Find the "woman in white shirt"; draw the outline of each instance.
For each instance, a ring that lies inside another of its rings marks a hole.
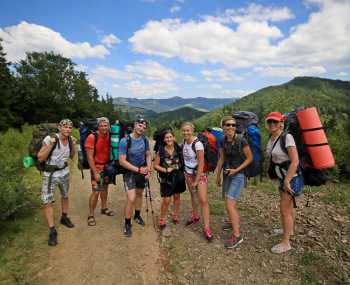
[[[203,218],[204,228],[203,234],[208,241],[213,241],[213,235],[209,223],[209,215],[210,217],[209,209],[207,191],[207,185],[208,181],[207,174],[203,172],[205,162],[204,157],[204,145],[193,135],[194,129],[193,123],[186,122],[181,125],[182,134],[184,139],[183,148],[183,153],[185,169],[186,184],[191,194],[192,212],[190,219],[186,222],[186,226],[199,222],[198,206],[196,201],[198,196],[198,198]]]
[[[271,248],[272,253],[283,253],[291,249],[290,241],[290,237],[293,233],[295,218],[295,212],[294,207],[295,201],[295,197],[301,194],[303,183],[303,178],[299,170],[299,158],[295,142],[292,135],[283,133],[283,115],[279,112],[271,112],[266,118],[267,127],[271,136],[267,145],[267,153],[270,158],[269,176],[272,178],[278,178],[279,182],[280,202],[280,208],[282,228],[281,232],[283,236],[281,242]]]

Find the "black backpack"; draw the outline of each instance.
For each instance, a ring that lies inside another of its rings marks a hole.
[[[328,178],[324,171],[312,167],[312,162],[310,157],[306,150],[305,146],[302,139],[302,134],[300,126],[298,122],[296,114],[300,109],[298,109],[292,112],[291,112],[286,115],[284,130],[281,136],[280,141],[280,147],[287,155],[288,153],[286,146],[286,137],[288,133],[292,135],[295,141],[298,154],[299,158],[299,167],[300,171],[303,176],[304,180],[304,185],[315,186],[319,186],[323,185],[327,182]]]

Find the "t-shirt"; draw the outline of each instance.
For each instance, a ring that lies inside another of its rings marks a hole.
[[[106,164],[109,162],[110,154],[110,134],[104,135],[98,133],[98,137],[96,145],[96,151],[94,155],[95,164],[101,165]],[[94,150],[95,142],[95,136],[94,134],[90,134],[87,138],[85,142],[85,148],[87,149]]]
[[[221,147],[223,148],[224,156],[224,162],[223,167],[224,169],[229,168],[236,168],[238,167],[244,162],[245,158],[243,151],[243,148],[248,145],[248,144],[247,140],[243,137],[239,137],[241,138],[236,138],[234,142],[229,142],[224,138],[221,142]],[[241,170],[240,173],[244,173],[244,170]]]
[[[119,155],[127,155],[127,161],[131,163],[133,165],[137,167],[145,166],[146,164],[146,157],[145,153],[149,150],[149,143],[147,139],[143,136],[142,136],[138,138],[133,138],[130,134],[129,138],[131,141],[129,142],[130,148],[128,149],[127,145],[128,137],[121,139],[119,146]]]
[[[57,144],[51,155],[51,157],[47,160],[47,164],[50,165],[54,165],[60,168],[64,167],[64,164],[69,160],[70,156],[70,152],[68,140],[66,145],[63,145],[62,141],[60,139],[59,143],[60,147],[58,147],[58,142]],[[62,177],[68,174],[69,172],[69,167],[65,167],[64,169],[53,172],[52,177]],[[46,136],[43,141],[44,145],[49,145],[50,143],[51,138],[50,136]],[[48,172],[44,172],[43,174],[44,176],[48,176],[52,173]],[[59,139],[59,135],[57,135],[58,140]]]
[[[277,139],[273,140],[272,139],[271,137],[267,145],[266,152],[269,157],[271,156],[271,150],[272,150],[272,162],[278,164],[282,163],[286,161],[290,161],[290,159],[287,153],[285,153],[281,147],[280,141],[278,141],[273,149],[273,151],[272,148]],[[287,134],[285,142],[285,146],[288,150],[288,147],[296,146],[293,136],[291,134]],[[276,167],[276,172],[279,177],[282,178],[282,176],[278,167]],[[283,169],[284,175],[287,173],[287,172],[288,171]],[[281,136],[280,138],[276,138],[280,140],[281,140]]]
[[[194,173],[194,171],[196,168],[198,164],[196,153],[193,151],[192,146],[193,141],[189,144],[185,142],[184,141],[183,148],[183,153],[185,168],[185,172],[190,174]],[[196,151],[204,150],[204,147],[202,143],[203,142],[197,141],[194,146]],[[197,139],[196,137],[195,140]]]

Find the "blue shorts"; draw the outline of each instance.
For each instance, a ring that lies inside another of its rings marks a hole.
[[[291,181],[290,182],[291,187],[294,192],[294,196],[298,196],[302,193],[302,189],[304,185],[304,180],[302,175],[298,175],[298,176],[293,177]],[[284,185],[284,181],[283,179],[279,179],[279,191],[284,192],[285,192]]]
[[[239,173],[233,176],[224,175],[223,182],[222,190],[226,198],[237,200],[238,200],[243,189],[245,184],[245,176],[243,173]]]

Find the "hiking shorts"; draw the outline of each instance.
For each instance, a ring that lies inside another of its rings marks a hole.
[[[301,195],[303,186],[304,186],[304,182],[302,174],[297,176],[293,177],[291,181],[290,180],[290,185],[293,191],[294,191],[294,195],[295,197]],[[281,192],[285,192],[284,185],[284,181],[283,179],[279,179],[279,191]]]
[[[238,200],[243,189],[244,189],[245,181],[245,175],[242,173],[236,173],[238,174],[232,176],[226,175],[224,175],[222,189],[225,196],[225,197],[229,199]]]
[[[192,183],[194,182],[196,178],[196,174],[190,174],[185,172],[185,176],[187,183]],[[208,177],[206,173],[204,173],[200,176],[198,184],[199,185],[207,184],[208,182]],[[195,191],[194,189],[193,191]]]
[[[99,182],[97,182],[94,178],[93,172],[91,170],[90,173],[91,177],[91,181],[92,191],[95,192],[101,192],[101,190],[102,190],[100,186],[101,186]],[[95,166],[98,173],[101,174],[105,166],[106,165],[97,165]],[[108,181],[103,181],[103,186],[108,186]]]
[[[61,177],[52,177],[51,180],[50,187],[49,184],[49,176],[43,176],[43,180],[41,192],[41,199],[43,204],[47,204],[55,202],[54,197],[54,192],[57,186],[60,190],[61,196],[64,198],[68,198],[69,186],[70,181],[70,177],[69,173]]]
[[[186,185],[183,173],[175,174],[176,173],[172,174],[177,176],[171,176],[168,178],[175,178],[173,179],[161,179],[160,188],[160,193],[162,198],[165,197],[170,197],[175,194],[180,194],[186,191]],[[179,177],[179,179],[176,178]]]
[[[143,174],[132,172],[130,171],[124,174],[123,175],[123,179],[124,183],[125,191],[136,189],[144,189],[145,187],[146,182],[145,175]]]

